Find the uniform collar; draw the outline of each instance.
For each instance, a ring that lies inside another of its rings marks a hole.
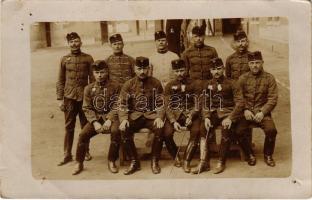
[[[108,81],[109,80],[106,80],[102,82],[97,82],[96,80],[95,84],[97,86],[105,86]]]
[[[80,49],[76,51],[71,51],[71,55],[77,56],[81,54],[81,50]]]
[[[122,56],[123,54],[123,52],[119,52],[121,53],[114,53],[115,56]]]
[[[213,78],[213,81],[220,84],[221,82],[222,84],[225,78],[223,74],[221,77],[217,79]]]

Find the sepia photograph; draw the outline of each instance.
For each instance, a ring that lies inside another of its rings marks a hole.
[[[292,148],[290,118],[290,103],[288,53],[288,19],[283,17],[255,17],[250,18],[196,19],[177,19],[83,22],[40,22],[32,24],[30,34],[32,82],[32,172],[35,179],[149,179],[243,177],[288,177],[291,172],[291,154]],[[149,104],[158,103],[152,101],[152,89],[164,96],[162,108],[154,108]],[[195,106],[192,98],[196,94],[205,97],[206,105]],[[109,104],[118,103],[118,96],[120,105],[113,109]],[[155,124],[157,117],[161,122],[159,126]],[[121,109],[126,106],[127,113]],[[210,127],[206,124],[209,119]],[[121,127],[124,122],[127,126]],[[144,98],[148,99],[146,104]]]
[[[0,95],[1,123],[0,167],[1,195],[7,198],[232,198],[306,198],[311,196],[311,140],[311,12],[309,3],[302,1],[174,1],[49,1],[30,1],[2,2],[2,24],[4,28],[1,34],[1,60]]]

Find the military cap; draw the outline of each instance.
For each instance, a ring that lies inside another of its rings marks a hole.
[[[123,41],[122,36],[119,34],[113,34],[115,35],[111,35],[109,39],[110,41],[110,43],[115,43],[116,42]]]
[[[212,63],[212,67],[210,68],[216,68],[225,66],[224,65],[222,59],[218,57],[215,57],[217,58],[213,58],[211,61]]]
[[[80,36],[75,32],[70,32],[72,33],[68,33],[66,36],[67,41],[68,41],[78,38],[80,39]]]
[[[145,57],[136,57],[136,66],[137,66],[141,68],[147,68],[149,65],[149,59]]]
[[[203,30],[204,29],[198,26],[194,26],[196,27],[193,27],[192,32],[193,36],[194,34],[200,36],[201,36],[205,34],[205,31]]]
[[[238,30],[233,36],[235,41],[245,38],[247,38],[247,36],[245,32],[241,30]]]
[[[248,61],[259,60],[263,60],[262,57],[262,55],[260,51],[256,51],[254,52],[250,52],[248,55]]]
[[[180,59],[176,59],[171,61],[171,65],[173,70],[184,68],[185,68],[185,65],[184,60]]]
[[[99,60],[95,61],[94,63],[92,63],[91,67],[93,71],[97,71],[105,69],[108,69],[108,66],[104,60]]]
[[[155,40],[162,39],[162,38],[166,38],[166,33],[163,31],[157,31],[157,33],[156,31],[154,35],[155,39]]]

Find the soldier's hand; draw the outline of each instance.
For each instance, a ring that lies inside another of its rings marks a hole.
[[[232,122],[231,119],[227,118],[226,118],[222,121],[222,125],[224,129],[230,129],[231,127]]]
[[[127,120],[123,120],[120,124],[119,128],[121,131],[125,131],[127,126],[128,128],[129,126],[129,121]]]
[[[208,130],[212,127],[212,126],[211,122],[209,118],[205,118],[204,124],[207,131]]]
[[[102,128],[106,131],[109,130],[110,130],[110,128],[112,124],[111,120],[107,119],[104,123]]]
[[[97,133],[101,133],[102,131],[102,125],[98,122],[97,121],[93,122],[93,124],[94,128]]]
[[[244,111],[244,115],[246,119],[246,120],[250,121],[254,119],[254,116],[252,112],[248,110],[246,110]]]
[[[175,130],[179,132],[181,132],[181,126],[178,122],[174,122],[173,125]]]
[[[190,117],[188,117],[185,122],[185,126],[187,127],[191,125],[192,123],[192,118]]]
[[[263,120],[264,116],[265,115],[261,112],[259,112],[254,116],[254,120],[258,123],[259,123]]]
[[[154,126],[157,126],[155,127],[159,129],[162,128],[164,125],[164,123],[161,118],[156,118],[154,121]]]
[[[64,100],[58,100],[58,106],[60,110],[64,112],[65,111]]]

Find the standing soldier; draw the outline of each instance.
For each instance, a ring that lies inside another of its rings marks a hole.
[[[144,57],[137,57],[135,70],[136,76],[125,83],[122,88],[120,94],[120,108],[118,113],[119,117],[120,125],[119,127],[121,131],[122,143],[124,149],[131,159],[131,163],[128,169],[123,173],[127,175],[131,174],[140,169],[140,163],[138,159],[136,147],[134,141],[133,134],[142,128],[148,128],[155,134],[152,146],[152,158],[151,167],[154,174],[160,173],[159,160],[163,141],[162,138],[162,131],[164,123],[163,121],[165,113],[164,111],[163,100],[158,95],[163,95],[163,89],[160,81],[153,77],[148,76],[149,66],[149,59]]]
[[[171,61],[179,58],[178,55],[168,50],[168,43],[167,41],[165,32],[161,31],[157,31],[154,35],[155,37],[155,41],[157,52],[153,54],[150,58],[150,66],[151,64],[149,75],[152,76],[161,81],[162,85],[165,86],[169,81],[173,79],[173,73],[171,69]]]
[[[216,57],[219,57],[215,48],[204,44],[205,36],[205,29],[201,27],[197,26],[195,26],[192,30],[192,38],[193,44],[182,54],[182,58],[185,62],[188,75],[191,79],[198,80],[196,79],[203,80],[208,80],[212,78],[212,76],[210,70],[212,64],[211,60]],[[209,140],[214,143],[215,143],[216,139],[215,132],[212,132]]]
[[[200,161],[197,168],[193,173],[198,174],[204,171],[208,171],[210,169],[209,162],[209,151],[207,139],[213,130],[214,130],[220,125],[222,125],[221,134],[221,142],[219,152],[219,158],[217,166],[214,172],[215,174],[223,172],[225,168],[226,156],[233,138],[233,134],[235,134],[235,128],[237,123],[242,116],[244,105],[243,97],[241,92],[234,82],[223,75],[224,71],[223,61],[219,58],[212,59],[213,65],[211,71],[213,79],[209,80],[204,83],[204,93],[202,106],[202,111],[203,123],[201,124],[200,155]]]
[[[203,80],[208,80],[212,78],[210,71],[211,65],[211,59],[218,57],[218,56],[217,52],[215,48],[204,44],[205,36],[205,31],[201,28],[199,26],[195,26],[192,30],[192,38],[193,42],[192,46],[187,49],[182,55],[182,59],[185,61],[187,72],[190,78],[196,80],[196,79]]]
[[[235,49],[235,52],[229,56],[226,60],[226,66],[225,73],[227,78],[237,81],[240,76],[250,70],[248,64],[248,53],[250,53],[248,50],[249,41],[245,32],[241,30],[239,30],[232,36],[234,36],[234,40],[233,45]]]
[[[250,53],[248,50],[249,42],[247,36],[245,32],[241,30],[238,30],[233,36],[234,40],[233,42],[233,46],[235,50],[235,52],[229,56],[226,60],[226,66],[225,73],[227,78],[231,79],[236,82],[242,74],[243,74],[250,71],[248,64],[248,54]],[[252,143],[252,130],[250,127],[249,131],[246,136],[246,140],[251,143]]]
[[[238,127],[238,132],[244,132],[248,131],[249,126],[252,125],[263,129],[265,136],[264,146],[263,150],[265,163],[269,166],[274,167],[275,163],[272,156],[274,152],[275,147],[275,143],[277,132],[274,122],[272,118],[271,113],[277,104],[278,96],[278,90],[277,86],[276,81],[273,75],[263,70],[263,63],[262,55],[260,51],[256,51],[248,54],[248,64],[250,68],[250,72],[244,74],[239,78],[238,83],[242,90],[245,103],[244,115],[245,117],[240,123]],[[247,142],[248,148],[247,157],[255,159],[249,142]]]
[[[66,38],[68,42],[71,51],[68,55],[64,56],[61,60],[58,78],[56,85],[57,100],[58,100],[60,109],[64,112],[65,116],[65,127],[64,150],[64,157],[62,161],[58,164],[60,166],[72,161],[72,156],[71,151],[73,143],[75,126],[76,120],[76,116],[79,115],[79,117],[81,128],[88,122],[82,109],[82,104],[84,87],[89,83],[93,82],[94,79],[92,74],[91,65],[93,62],[93,58],[89,55],[85,53],[81,52],[81,47],[82,43],[80,37],[75,31],[71,33],[67,34]],[[89,144],[87,146],[86,161],[91,159],[88,148]]]
[[[110,74],[110,79],[120,84],[121,85],[125,83],[128,80],[134,77],[135,75],[134,69],[135,61],[133,58],[123,53],[124,43],[121,35],[119,34],[115,34],[111,36],[110,35],[109,42],[110,40],[110,45],[113,51],[113,55],[111,55],[107,58],[105,60],[108,66]]]
[[[119,125],[118,117],[117,104],[118,97],[120,88],[118,83],[109,80],[109,73],[108,68],[105,62],[100,60],[92,63],[93,73],[95,78],[95,82],[90,84],[85,87],[84,93],[83,110],[85,113],[88,123],[84,127],[82,131],[79,136],[76,154],[76,159],[77,163],[73,172],[73,175],[79,174],[83,169],[83,163],[87,145],[92,137],[100,133],[110,132],[111,136],[111,141],[108,154],[108,169],[113,173],[117,173],[118,169],[115,164],[118,157],[120,142],[120,134],[118,129]]]
[[[175,80],[168,83],[165,88],[165,97],[166,113],[167,119],[164,126],[164,139],[168,150],[172,157],[175,158],[175,166],[180,167],[181,160],[177,151],[177,147],[173,139],[174,130],[175,131],[181,132],[182,127],[188,127],[190,131],[190,138],[186,149],[184,153],[184,160],[183,169],[186,173],[190,173],[191,169],[190,164],[193,157],[195,153],[197,139],[199,135],[200,122],[198,101],[201,90],[200,89],[201,87],[199,82],[195,81],[195,82],[186,76],[186,68],[183,60],[177,59],[172,61],[172,68],[174,72],[175,76]]]

